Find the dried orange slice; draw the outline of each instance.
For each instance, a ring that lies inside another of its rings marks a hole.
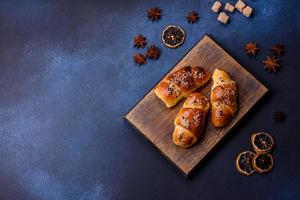
[[[260,133],[256,133],[252,134],[251,138],[251,142],[255,151],[258,153],[269,153],[272,149],[274,145],[274,141],[273,137],[269,134],[264,132],[258,132]]]
[[[162,34],[162,40],[164,44],[168,47],[172,48],[176,48],[180,46],[184,42],[185,38],[185,33],[183,29],[181,27],[173,25],[170,25],[165,28]]]
[[[253,152],[249,151],[245,151],[241,153],[237,156],[236,163],[236,167],[239,172],[244,175],[249,176],[255,172],[255,170],[252,165],[253,161],[253,159],[255,155]]]
[[[273,167],[274,163],[272,155],[268,154],[256,154],[253,159],[253,166],[256,171],[260,173],[265,173],[270,171]]]

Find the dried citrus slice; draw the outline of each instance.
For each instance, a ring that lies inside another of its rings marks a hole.
[[[253,159],[255,155],[253,152],[249,151],[245,151],[241,153],[237,156],[236,163],[236,167],[239,172],[244,175],[248,176],[254,173],[255,171],[255,170],[252,165],[253,161]]]
[[[256,133],[252,134],[251,138],[251,142],[255,151],[258,153],[269,153],[272,149],[274,145],[274,141],[273,137],[269,134],[264,132],[258,132],[260,133]]]
[[[181,27],[173,25],[170,25],[165,28],[162,34],[162,40],[164,44],[168,47],[172,48],[176,48],[178,47],[184,42],[185,38],[185,33],[183,29]]]
[[[264,173],[268,172],[272,169],[274,164],[273,157],[269,154],[256,154],[253,159],[253,166],[256,171],[260,173]]]

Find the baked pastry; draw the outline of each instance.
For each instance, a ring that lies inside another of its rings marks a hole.
[[[209,81],[211,77],[210,73],[206,70],[199,66],[190,67],[192,66],[186,66],[170,74],[160,82],[154,91],[157,97],[161,99],[166,105],[169,108],[174,106],[182,99],[186,97],[191,93],[202,86]]]
[[[208,112],[210,107],[209,100],[205,96],[198,92],[194,92],[188,96],[183,106],[180,110],[177,116],[174,121],[175,128],[173,134],[173,142],[177,145],[184,148],[188,148],[195,144],[202,133],[205,126],[205,117]]]
[[[211,117],[213,125],[216,127],[221,127],[228,123],[233,117],[237,110],[237,104],[236,100],[237,96],[237,89],[236,82],[232,80],[228,74],[222,70],[216,69],[213,74],[212,78],[213,80],[213,84],[211,90],[211,101],[212,109],[211,111],[212,117]]]

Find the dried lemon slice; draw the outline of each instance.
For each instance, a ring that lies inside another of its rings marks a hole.
[[[272,155],[268,154],[256,154],[253,159],[253,166],[256,171],[260,173],[264,173],[268,172],[273,168],[274,162]]]
[[[255,171],[255,170],[252,165],[253,161],[253,159],[255,155],[253,152],[249,151],[245,151],[241,153],[237,156],[236,163],[236,167],[239,172],[244,175],[248,176],[254,173]]]
[[[181,27],[173,25],[170,25],[165,28],[162,34],[162,40],[164,44],[168,47],[172,48],[176,48],[180,46],[184,42],[185,38],[185,33],[183,29]]]
[[[260,133],[256,133],[252,134],[251,138],[251,142],[255,151],[258,153],[269,153],[272,149],[274,145],[274,141],[273,137],[269,134],[264,132],[258,132]]]

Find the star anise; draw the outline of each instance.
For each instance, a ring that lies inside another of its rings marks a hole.
[[[159,20],[161,17],[161,11],[158,7],[154,7],[147,10],[148,14],[149,15],[147,15],[150,20],[155,21]]]
[[[134,39],[134,47],[138,48],[142,48],[145,47],[146,43],[147,43],[146,38],[142,35],[138,34],[140,35],[135,36]]]
[[[279,62],[279,59],[277,58],[267,56],[265,60],[263,60],[264,68],[270,72],[277,72],[277,71],[280,66],[278,62]]]
[[[146,63],[146,58],[143,54],[137,53],[136,53],[133,58],[135,63],[139,65],[142,65]]]
[[[253,42],[250,42],[245,45],[245,50],[247,54],[255,56],[253,55],[256,55],[259,50],[259,48],[257,44]]]
[[[197,12],[195,11],[191,11],[193,12],[188,12],[187,17],[188,22],[194,24],[192,23],[196,23],[198,21],[199,17]]]
[[[281,112],[274,112],[273,117],[274,121],[277,123],[285,121],[286,116],[285,113]]]
[[[272,52],[273,56],[280,56],[284,54],[284,45],[276,44],[278,45],[274,45],[270,50]]]
[[[161,53],[160,49],[154,45],[152,45],[147,48],[147,52],[146,54],[147,58],[154,59],[158,59],[160,57]]]

